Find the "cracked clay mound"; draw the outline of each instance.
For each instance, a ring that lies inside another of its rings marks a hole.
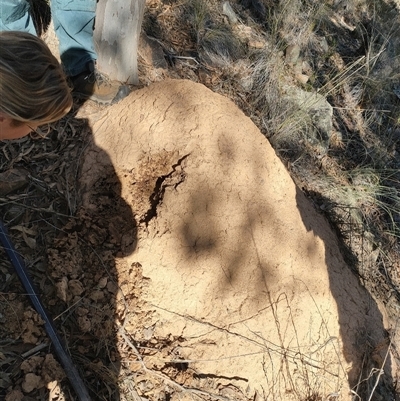
[[[367,348],[373,356],[370,367],[381,367],[387,348],[384,335],[384,320],[376,304],[354,277],[341,256],[336,238],[324,218],[318,214],[294,183],[267,141],[252,122],[232,102],[201,85],[186,81],[168,80],[137,91],[119,103],[107,109],[93,125],[94,143],[87,149],[81,177],[84,205],[88,209],[97,183],[113,170],[120,182],[122,198],[131,206],[134,217],[131,230],[127,229],[122,242],[128,244],[120,255],[117,270],[120,287],[126,292],[126,284],[138,280],[132,269],[141,269],[143,290],[130,310],[116,316],[117,325],[124,324],[125,334],[136,341],[146,338],[169,338],[180,342],[171,355],[143,360],[155,369],[177,359],[185,359],[180,368],[188,374],[184,385],[232,399],[298,400],[303,399],[351,400],[350,390],[360,379],[361,362]],[[390,378],[391,362],[388,358],[385,368]],[[123,265],[131,268],[118,270]],[[321,398],[309,398],[313,394]]]

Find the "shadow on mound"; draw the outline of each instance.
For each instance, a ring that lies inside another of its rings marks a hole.
[[[117,345],[116,316],[125,314],[117,273],[119,260],[133,252],[136,246],[137,234],[135,218],[130,207],[121,196],[121,184],[107,153],[96,146],[93,140],[90,127],[85,123],[86,133],[84,162],[78,175],[77,185],[79,195],[76,212],[61,229],[48,252],[49,264],[48,273],[56,289],[56,297],[47,297],[52,313],[61,317],[59,321],[60,329],[64,334],[66,342],[74,360],[81,371],[94,400],[116,401],[120,399],[118,378],[120,369],[120,356]]]
[[[120,356],[117,344],[116,315],[122,316],[125,309],[117,275],[117,265],[121,265],[121,258],[133,252],[136,246],[137,235],[135,218],[130,207],[121,196],[121,183],[106,152],[96,146],[87,120],[75,117],[75,111],[53,126],[48,138],[37,140],[27,137],[17,141],[3,142],[2,147],[6,155],[12,150],[13,159],[0,158],[4,171],[12,166],[28,173],[24,186],[1,200],[1,218],[8,227],[10,235],[34,280],[40,298],[55,322],[56,329],[88,389],[93,400],[116,401],[120,399],[119,381]],[[0,397],[7,399],[26,396],[30,399],[46,399],[63,388],[67,400],[77,399],[56,361],[57,357],[39,319],[30,304],[10,265],[2,255],[0,262],[1,299],[0,306],[1,338],[0,351],[9,357],[6,363],[1,365],[6,387],[0,386]],[[30,352],[38,345],[42,345],[37,353]]]
[[[347,362],[351,363],[352,369],[347,372],[350,388],[357,394],[359,399],[378,400],[383,399],[387,400],[394,399],[394,382],[392,376],[392,364],[390,352],[390,340],[384,327],[382,315],[375,301],[369,293],[362,285],[356,275],[351,271],[350,266],[345,265],[340,254],[332,248],[332,244],[339,244],[332,231],[323,230],[321,220],[325,220],[322,215],[317,215],[310,202],[306,199],[304,194],[297,187],[296,200],[305,227],[323,240],[325,247],[325,259],[328,270],[331,291],[336,301],[338,310],[340,331],[343,342],[343,354]],[[359,309],[364,310],[364,316],[357,313]],[[379,378],[379,372],[383,368],[383,374]]]

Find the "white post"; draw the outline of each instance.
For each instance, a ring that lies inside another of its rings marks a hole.
[[[96,49],[98,56],[97,65],[99,70],[107,74],[110,78],[124,83],[136,85],[139,83],[138,78],[138,70],[137,57],[139,40],[145,5],[145,0],[99,0],[97,5],[94,37]]]

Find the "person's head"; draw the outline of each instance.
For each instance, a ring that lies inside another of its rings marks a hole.
[[[72,95],[62,68],[45,43],[36,36],[26,33],[15,31],[1,31],[0,36],[0,139],[15,139],[25,136],[38,127],[58,120],[68,113],[72,105]]]

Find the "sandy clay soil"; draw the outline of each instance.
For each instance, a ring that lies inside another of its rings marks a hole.
[[[397,360],[386,335],[391,328],[382,309],[360,284],[343,259],[335,233],[296,186],[262,133],[231,101],[191,81],[169,79],[136,91],[116,105],[104,108],[88,103],[57,124],[46,140],[23,139],[3,146],[2,169],[14,168],[21,175],[19,188],[0,198],[3,219],[62,338],[94,400],[351,400],[372,393],[372,399],[389,400],[397,375]],[[0,256],[0,367],[0,395],[5,401],[78,399],[57,361],[39,316],[34,312],[4,253]]]

